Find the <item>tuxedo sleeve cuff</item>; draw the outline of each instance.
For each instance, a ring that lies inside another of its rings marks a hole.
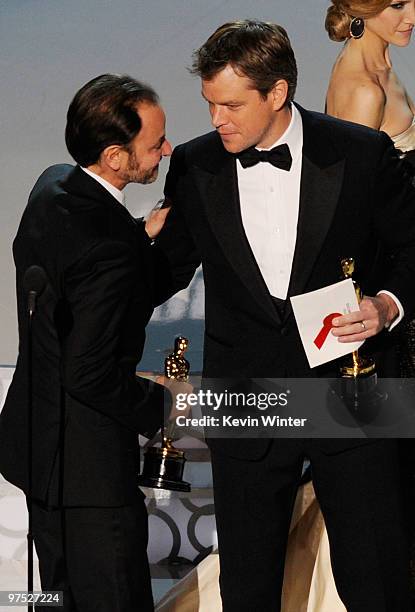
[[[377,293],[377,295],[381,294],[385,294],[392,298],[396,305],[399,311],[397,316],[387,327],[388,331],[392,331],[392,329],[398,325],[402,319],[404,315],[404,310],[402,305],[398,298],[392,293],[386,290],[382,290]]]

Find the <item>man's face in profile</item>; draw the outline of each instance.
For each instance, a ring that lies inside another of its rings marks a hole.
[[[226,150],[232,153],[237,153],[252,146],[257,146],[266,148],[272,146],[278,137],[278,114],[275,109],[275,103],[272,91],[265,98],[254,88],[253,84],[249,78],[237,73],[229,63],[226,67],[209,80],[202,80],[202,95],[208,103],[213,125],[219,134]]]
[[[128,154],[123,163],[122,176],[127,183],[135,183],[148,184],[154,182],[158,175],[159,164],[163,156],[170,156],[172,151],[170,143],[166,140],[165,131],[165,114],[160,106],[147,103],[142,103],[136,108],[142,123],[141,130],[137,135],[129,144],[126,150]]]

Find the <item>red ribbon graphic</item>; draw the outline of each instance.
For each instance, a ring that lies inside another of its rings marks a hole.
[[[341,313],[332,313],[328,315],[323,319],[323,327],[315,338],[314,343],[318,349],[321,349],[323,345],[326,340],[329,333],[333,326],[333,319],[339,316],[342,316]]]

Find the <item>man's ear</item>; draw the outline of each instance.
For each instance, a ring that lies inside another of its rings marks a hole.
[[[274,85],[270,93],[272,97],[274,110],[278,111],[281,110],[286,102],[288,94],[288,84],[286,80],[280,78]]]
[[[120,169],[122,162],[123,156],[128,155],[127,151],[123,147],[119,145],[110,145],[103,150],[100,156],[100,161],[101,165],[107,166],[116,172]]]

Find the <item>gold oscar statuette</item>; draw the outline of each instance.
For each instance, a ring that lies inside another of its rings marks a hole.
[[[359,355],[358,350],[354,350],[351,355],[347,357],[344,363],[341,367],[341,373],[342,377],[353,377],[353,378],[370,375],[374,373],[376,368],[373,358]],[[341,265],[344,279],[352,278],[358,302],[359,304],[363,298],[363,294],[360,287],[353,278],[353,276],[355,269],[355,260],[351,257],[341,259]]]
[[[331,408],[331,412],[336,421],[352,428],[351,431],[354,437],[355,428],[374,422],[387,396],[379,388],[374,358],[368,355],[361,355],[357,349],[343,358],[339,370],[340,377],[330,382],[331,391],[337,398]],[[356,296],[359,304],[363,298],[363,293],[360,287],[353,277],[355,270],[355,259],[350,257],[340,259],[343,279],[352,279]],[[342,403],[340,412],[336,403],[339,397]],[[353,419],[350,421],[350,414]],[[347,412],[343,412],[345,407]]]
[[[169,420],[167,426],[162,429],[162,443],[161,447],[152,446],[145,451],[143,470],[139,478],[139,485],[154,488],[189,492],[191,488],[190,483],[183,481],[183,472],[186,459],[184,451],[174,448],[173,441],[175,424],[173,420]],[[164,372],[166,378],[187,382],[189,375],[190,366],[184,355],[189,343],[187,338],[180,336],[175,339],[173,352],[165,359]]]

